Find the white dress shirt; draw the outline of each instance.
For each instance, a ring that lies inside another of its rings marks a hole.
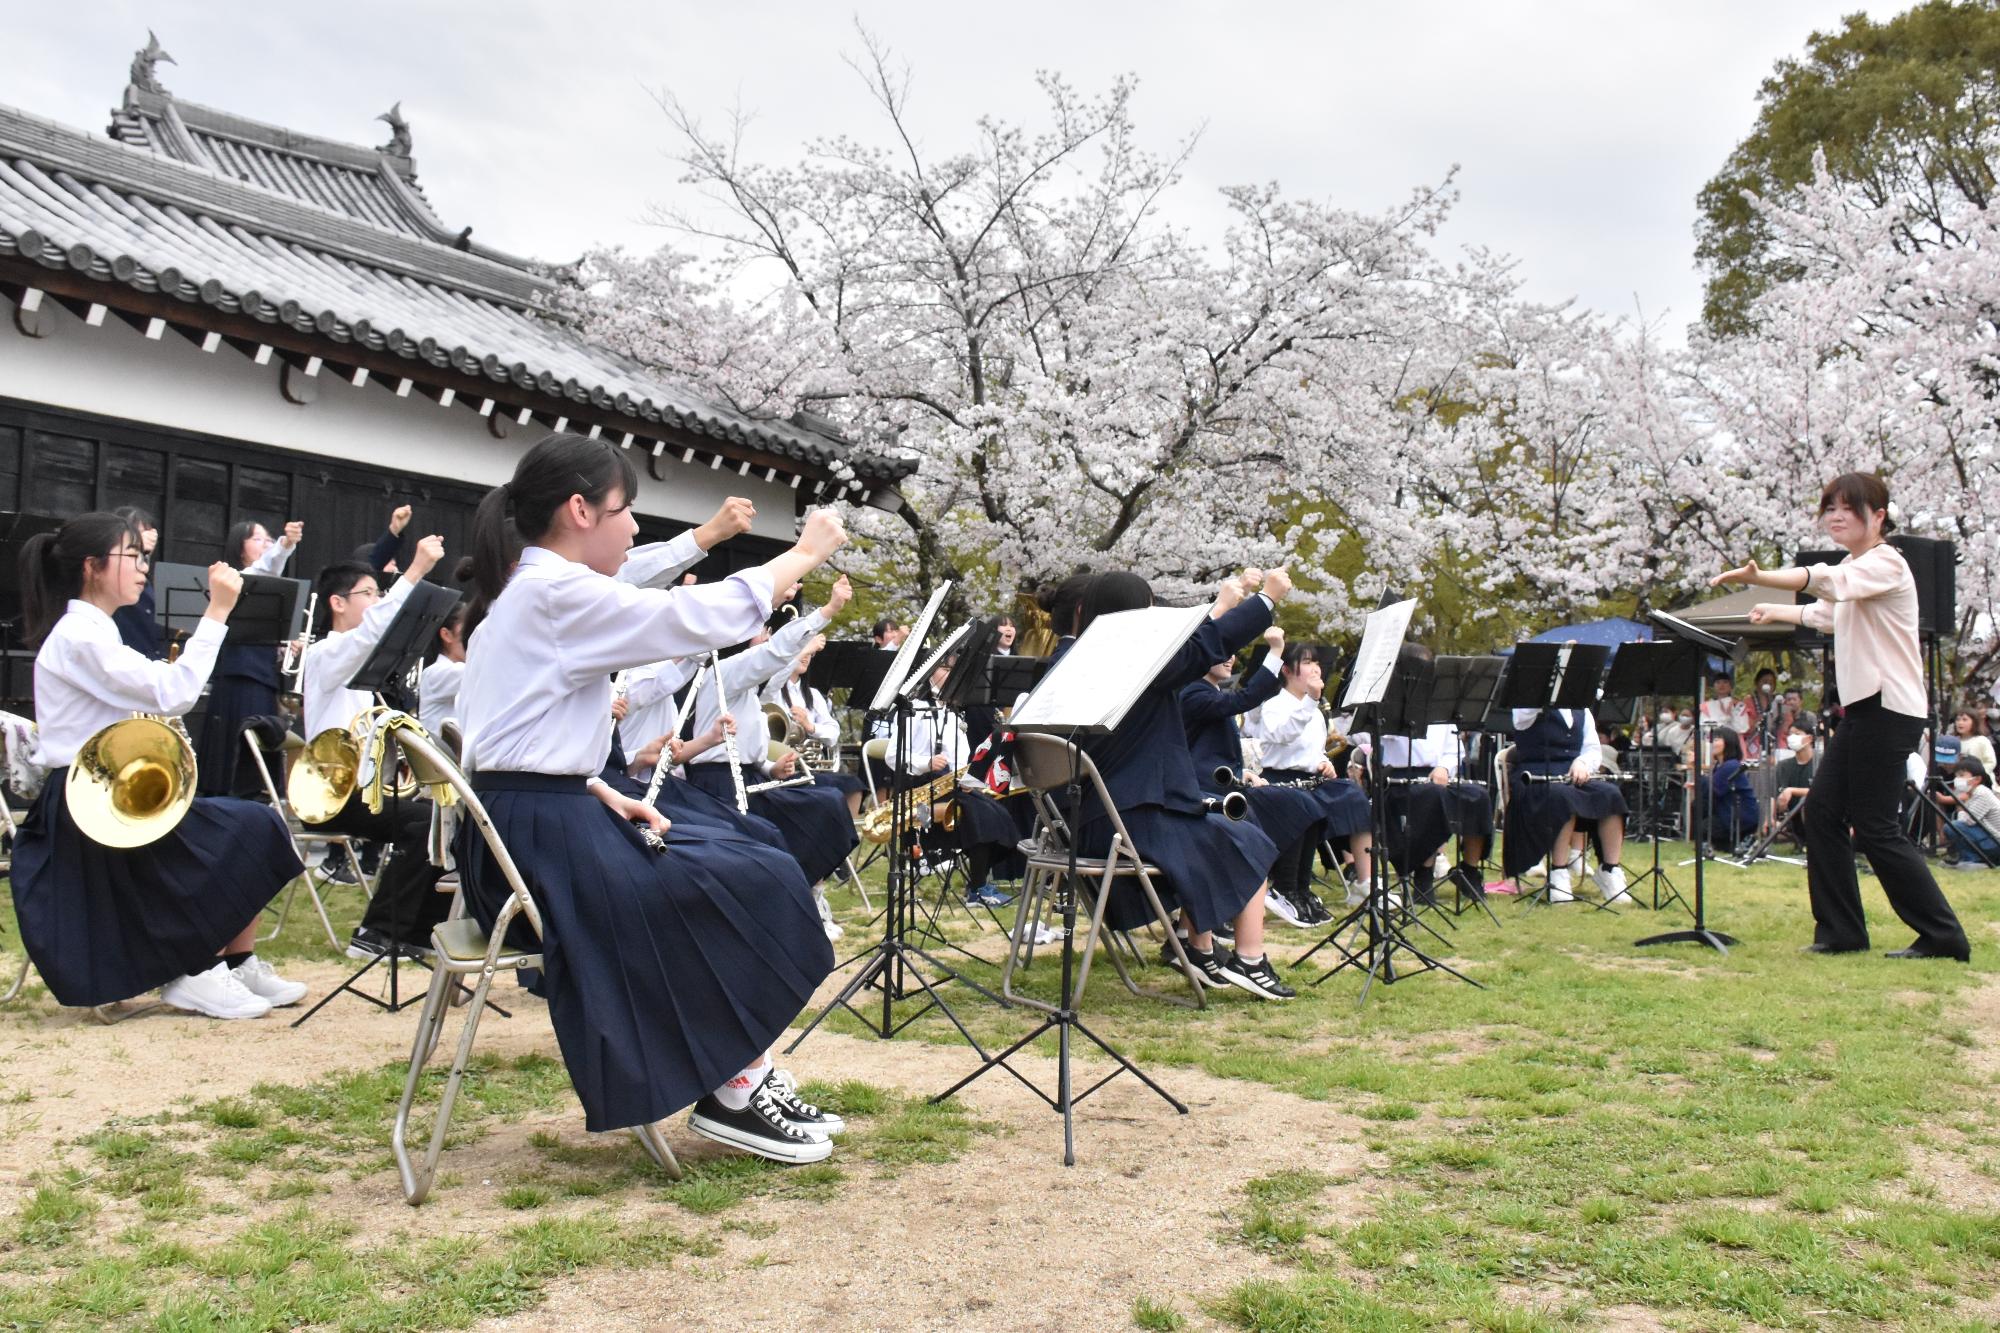
[[[1397,735],[1385,736],[1380,743],[1381,761],[1386,767],[1396,769],[1418,768],[1428,771],[1443,767],[1455,779],[1459,769],[1458,729],[1450,723],[1431,724],[1423,736],[1414,738]],[[1371,739],[1367,733],[1355,733],[1349,738],[1364,751],[1371,749]]]
[[[954,711],[920,708],[910,715],[907,773],[914,775],[931,771],[935,756],[942,755],[947,759],[946,770],[964,768],[969,762],[971,748],[961,720]],[[901,747],[897,727],[892,721],[887,753],[890,764],[894,768]]]
[[[296,548],[273,540],[261,556],[241,571],[246,575],[275,576],[280,574]]]
[[[674,697],[699,670],[702,664],[700,656],[662,661],[635,668],[624,674],[622,681],[614,681],[614,691],[622,683],[627,704],[627,715],[617,728],[621,745],[629,760],[648,744],[662,736],[678,734],[682,715]]]
[[[426,731],[434,737],[440,736],[443,722],[458,720],[458,701],[465,665],[442,655],[422,669],[419,685],[419,719]]]
[[[408,594],[412,582],[402,575],[367,609],[358,627],[347,631],[333,631],[316,638],[305,652],[300,674],[305,730],[308,740],[330,729],[344,729],[375,700],[370,692],[348,688],[348,683],[373,653]]]
[[[715,584],[647,590],[602,575],[544,548],[529,545],[511,579],[472,638],[459,702],[469,769],[586,776],[598,774],[610,749],[612,673],[739,642],[755,634],[769,613],[773,587],[762,568],[743,571]]]
[[[1603,766],[1602,750],[1593,722],[1587,716],[1583,730],[1582,748],[1578,757],[1587,762],[1592,772]],[[1513,727],[1517,733],[1531,728],[1544,709],[1513,709],[1512,714]],[[1576,710],[1565,709],[1549,710],[1559,715],[1565,727],[1574,728]]]
[[[1326,720],[1317,701],[1308,694],[1295,695],[1282,689],[1246,717],[1245,731],[1261,742],[1261,765],[1266,769],[1316,771],[1324,760],[1327,735]]]
[[[624,563],[616,577],[621,582],[641,587],[662,588],[674,585],[681,575],[705,558],[707,553],[700,548],[691,529],[665,542],[640,545],[629,549]]]
[[[186,713],[201,696],[226,633],[226,624],[204,617],[186,641],[175,663],[154,660],[125,645],[111,616],[89,602],[72,599],[35,656],[34,686],[37,732],[34,761],[44,768],[68,766],[88,739],[104,727],[140,711],[175,717]]]
[[[758,695],[767,682],[780,673],[788,673],[801,651],[829,623],[817,608],[781,628],[766,641],[720,661],[718,671],[727,709],[738,727],[735,743],[739,762],[767,767],[768,744],[761,725]],[[694,702],[694,734],[704,733],[719,720],[714,673],[702,685]],[[727,746],[719,743],[688,759],[690,763],[727,763]]]

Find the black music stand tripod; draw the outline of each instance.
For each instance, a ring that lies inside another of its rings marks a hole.
[[[1657,717],[1660,698],[1678,699],[1698,696],[1701,691],[1702,656],[1693,642],[1672,638],[1649,641],[1635,641],[1622,644],[1604,686],[1605,699],[1644,699],[1646,717]],[[1651,909],[1657,911],[1676,901],[1692,915],[1694,911],[1680,893],[1661,862],[1661,823],[1655,810],[1647,812],[1651,865],[1628,884],[1628,891],[1636,902],[1642,885],[1651,884]]]
[[[422,580],[412,587],[368,658],[348,682],[348,688],[379,695],[391,682],[401,680],[425,651],[462,600],[460,593]],[[405,960],[401,940],[407,922],[392,922],[397,942],[385,953],[373,956],[289,1025],[297,1029],[343,993],[351,994],[391,1014],[422,1000],[421,990],[406,998],[400,994],[400,963]],[[388,982],[386,999],[359,989],[360,981],[386,960]],[[385,765],[394,761],[393,742],[384,752]],[[348,800],[363,800],[358,784]],[[392,793],[387,796],[391,809],[400,798]]]
[[[1452,725],[1459,739],[1459,782],[1466,782],[1469,751],[1465,738],[1482,730],[1504,672],[1505,659],[1494,657],[1439,657],[1434,663],[1430,705],[1425,714],[1427,724]],[[1497,926],[1501,924],[1482,883],[1476,883],[1470,900]],[[1462,915],[1468,906],[1466,887],[1454,869],[1454,916]],[[1457,866],[1466,866],[1464,832],[1454,829],[1458,849]],[[1490,854],[1496,839],[1489,833],[1487,850]]]
[[[1705,918],[1705,860],[1697,844],[1694,881],[1693,924],[1691,928],[1663,933],[1637,940],[1634,947],[1677,942],[1700,943],[1726,955],[1729,946],[1739,943],[1735,938],[1709,928]],[[1741,641],[1731,641],[1710,633],[1667,613],[1655,611],[1649,617],[1676,638],[1686,641],[1693,648],[1719,654],[1733,660],[1740,655]],[[1695,685],[1697,731],[1692,774],[1697,796],[1701,796],[1706,747],[1700,734],[1699,723],[1706,693],[1705,671],[1697,668]],[[1698,820],[1705,801],[1697,798],[1694,804]]]
[[[984,1049],[939,993],[939,987],[955,981],[1004,1007],[1009,1007],[1001,997],[974,982],[911,940],[920,931],[922,908],[907,838],[892,835],[887,844],[887,877],[880,939],[839,966],[866,959],[867,963],[828,1001],[784,1051],[794,1052],[836,1009],[846,1009],[875,1036],[887,1040],[936,1008],[982,1060],[988,1058]],[[876,699],[893,710],[897,751],[893,771],[907,772],[911,726],[917,691],[966,630],[957,631],[914,673],[908,665],[951,585],[946,582],[935,593],[885,679],[883,688],[895,690],[891,699]],[[898,785],[891,792],[892,828],[914,828],[917,813],[914,788]],[[855,1002],[869,987],[881,991],[880,1016],[862,1010]],[[923,1006],[898,1018],[895,1005],[922,995]]]
[[[1595,725],[1590,713],[1609,653],[1608,646],[1544,642],[1518,643],[1496,700],[1497,706],[1510,710],[1568,709],[1586,714],[1586,725]],[[1560,856],[1566,864],[1568,847],[1552,847],[1549,859],[1551,874],[1534,892],[1519,897],[1522,906],[1555,906],[1559,901],[1553,898],[1553,871]],[[1617,912],[1609,903],[1586,899],[1572,888],[1571,902],[1582,902],[1597,911]],[[1521,773],[1525,783],[1569,782],[1568,775],[1538,775]]]

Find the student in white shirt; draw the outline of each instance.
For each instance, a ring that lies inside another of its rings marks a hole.
[[[607,443],[558,434],[527,451],[509,484],[489,493],[474,519],[475,596],[461,706],[471,779],[540,910],[543,969],[538,983],[592,1132],[652,1123],[693,1103],[693,1132],[776,1160],[807,1163],[827,1157],[839,1120],[801,1101],[765,1054],[834,966],[804,875],[784,852],[724,829],[683,832],[645,804],[615,791],[598,776],[611,746],[613,673],[746,640],[768,616],[774,586],[795,584],[845,543],[839,519],[826,510],[808,517],[798,544],[771,562],[712,584],[658,590],[634,588],[614,579],[637,527],[629,508],[638,479],[626,453]],[[465,824],[456,845],[469,908],[489,929],[509,890],[478,833]],[[528,543],[510,574],[510,523]],[[663,853],[649,847],[634,825],[642,822],[665,840]],[[517,920],[524,944],[534,934]]]
[[[409,592],[443,558],[442,538],[431,534],[418,542],[408,569],[384,592],[377,573],[360,562],[340,561],[322,570],[317,585],[320,612],[327,625],[305,652],[300,673],[307,740],[332,729],[346,730],[375,700],[368,692],[349,688],[349,682],[372,655]],[[431,816],[430,803],[416,798],[388,799],[380,811],[369,811],[358,788],[334,817],[312,827],[321,831],[348,834],[388,845],[392,853],[382,865],[374,892],[346,951],[355,960],[384,956],[399,948],[405,956],[423,956],[432,928],[449,910],[450,896],[433,891],[443,871],[431,862],[428,845]]]
[[[302,868],[279,816],[267,806],[228,798],[198,798],[172,830],[144,845],[122,849],[103,846],[77,828],[64,791],[70,766],[93,735],[137,711],[176,718],[194,706],[213,666],[242,583],[236,571],[221,563],[211,566],[208,610],[174,663],[152,660],[122,643],[111,612],[136,602],[145,580],[139,535],[118,515],[89,512],[24,542],[19,561],[27,639],[40,645],[35,661],[36,763],[49,772],[42,791],[17,833],[10,877],[21,939],[55,999],[70,1006],[114,1003],[158,986],[169,1005],[219,1018],[253,1018],[303,998],[306,987],[280,978],[254,954],[256,915]]]
[[[832,762],[813,771],[815,784],[837,788],[846,800],[851,818],[859,815],[864,789],[861,781],[840,767],[840,726],[824,693],[804,682],[815,655],[826,645],[825,635],[813,636],[788,673],[780,672],[759,696],[765,704],[775,703],[786,710],[793,722],[822,746]]]
[[[244,753],[243,728],[249,718],[279,715],[281,649],[271,644],[231,644],[221,649],[211,679],[197,752],[201,794],[261,796],[261,786],[240,762]],[[288,523],[275,541],[261,523],[247,521],[236,524],[225,538],[225,560],[246,575],[279,576],[303,537],[303,524],[296,520]]]
[[[434,658],[423,666],[419,679],[419,721],[430,736],[442,737],[444,723],[458,721],[458,697],[462,681],[465,657],[463,630],[466,608],[462,601],[437,632],[436,652]]]

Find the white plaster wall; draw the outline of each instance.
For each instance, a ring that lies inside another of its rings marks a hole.
[[[519,456],[545,433],[541,425],[517,426],[508,440],[493,439],[475,404],[441,407],[415,390],[401,399],[373,378],[360,388],[325,372],[318,376],[319,397],[308,405],[292,405],[280,393],[281,361],[261,367],[225,344],[209,354],[170,329],[156,342],[113,315],[94,329],[46,297],[41,308],[51,333],[37,340],[17,333],[11,305],[0,300],[0,396],[256,443],[307,455],[335,458],[488,487],[508,480]],[[637,507],[642,514],[700,523],[729,495],[747,495],[757,507],[755,533],[788,542],[794,535],[794,493],[789,486],[698,464],[683,464],[671,450],[659,461],[665,484],[649,476],[645,449],[632,449],[641,478]]]

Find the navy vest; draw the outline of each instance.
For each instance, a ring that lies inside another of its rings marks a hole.
[[[1591,722],[1588,710],[1571,710],[1572,721],[1565,725],[1561,710],[1547,709],[1541,712],[1529,728],[1515,732],[1513,764],[1523,771],[1546,775],[1566,771],[1582,753],[1585,739],[1585,727]]]

